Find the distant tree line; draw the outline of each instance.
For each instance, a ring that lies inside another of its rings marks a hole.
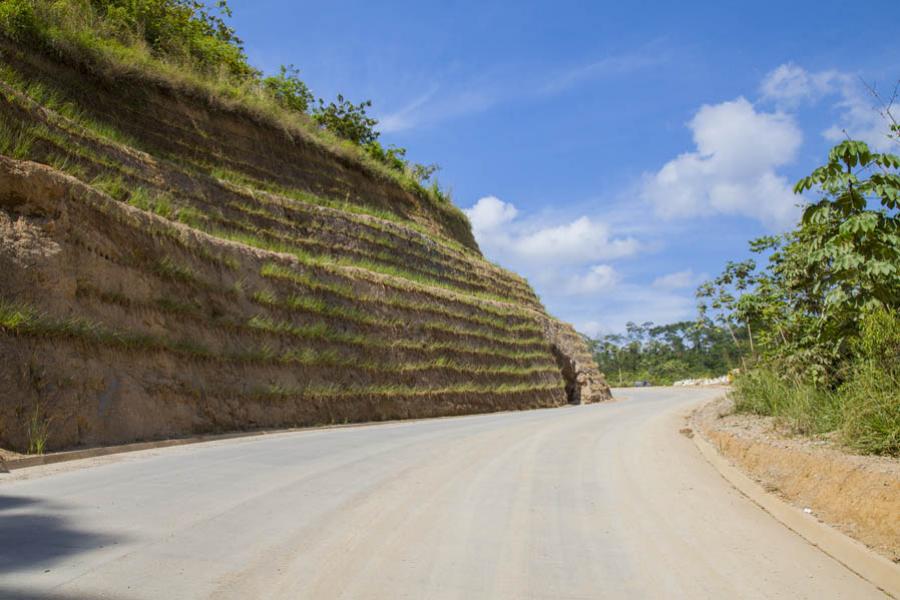
[[[681,379],[718,376],[725,373],[739,363],[740,350],[730,335],[720,327],[704,319],[693,321],[683,321],[666,325],[656,325],[651,322],[641,324],[627,323],[625,334],[605,334],[591,341],[594,356],[611,385],[620,386],[632,385],[635,381],[647,381],[654,384],[666,385]]]

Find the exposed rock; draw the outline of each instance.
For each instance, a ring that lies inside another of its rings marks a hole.
[[[612,398],[610,388],[591,355],[586,341],[571,325],[552,318],[544,318],[544,335],[551,345],[551,349],[563,375],[566,385],[566,394],[571,404],[585,404],[606,401]]]

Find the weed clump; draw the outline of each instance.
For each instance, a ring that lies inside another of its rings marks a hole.
[[[777,372],[772,367],[758,367],[738,377],[735,382],[734,396],[736,411],[775,417],[796,433],[810,435],[835,434],[844,445],[861,453],[900,456],[900,318],[896,312],[882,309],[866,315],[862,320],[861,333],[852,357],[847,361],[844,380],[837,386],[825,387]]]

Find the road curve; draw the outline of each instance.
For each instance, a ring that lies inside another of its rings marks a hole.
[[[660,388],[618,391],[618,403],[273,435],[151,451],[0,475],[0,598],[222,599],[271,598],[497,599],[678,598],[885,598],[880,591],[791,532],[729,486],[679,431],[686,409],[717,392],[710,390]]]

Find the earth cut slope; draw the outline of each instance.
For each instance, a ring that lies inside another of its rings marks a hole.
[[[525,280],[483,259],[463,214],[450,204],[412,190],[358,162],[237,107],[218,104],[197,93],[125,73],[115,76],[88,71],[61,58],[26,51],[0,39],[0,386],[0,446],[23,451],[41,444],[53,449],[252,428],[444,415],[553,406],[608,399],[609,390],[580,335],[548,314]]]

